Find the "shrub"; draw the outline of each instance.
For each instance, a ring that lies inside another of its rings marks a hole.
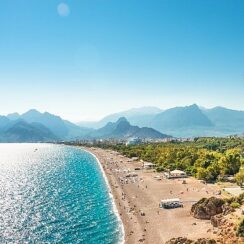
[[[244,199],[244,193],[240,194],[237,198],[237,200],[239,203],[243,203],[242,202]]]
[[[242,219],[238,226],[237,231],[237,236],[242,237],[244,237],[244,219]]]
[[[229,205],[234,208],[239,208],[240,206],[241,205],[237,202],[233,202]]]

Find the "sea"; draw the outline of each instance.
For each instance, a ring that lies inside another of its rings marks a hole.
[[[24,144],[0,144],[0,243],[59,243],[112,244],[123,243],[124,236],[122,223],[118,215],[110,190],[99,161],[91,154],[77,147],[49,144]]]

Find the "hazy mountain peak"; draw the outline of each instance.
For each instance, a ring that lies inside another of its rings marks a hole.
[[[13,120],[17,120],[20,116],[20,114],[16,112],[15,113],[11,113],[6,116],[8,119]]]
[[[129,123],[127,119],[124,117],[120,117],[116,122],[116,124],[118,124],[122,122],[126,122]]]
[[[105,125],[105,126],[91,133],[90,136],[94,138],[110,138],[123,139],[131,137],[145,138],[150,139],[156,139],[168,137],[170,137],[157,131],[151,128],[149,128],[145,127],[141,128],[137,126],[132,126],[125,117],[121,117],[115,122],[110,122]]]
[[[23,114],[21,115],[28,114],[40,114],[42,113],[35,109],[31,109],[29,110]]]
[[[168,133],[173,130],[177,130],[179,131],[183,129],[197,127],[209,127],[213,126],[213,124],[209,119],[199,108],[196,104],[193,104],[188,106],[182,107],[177,107],[166,110],[163,112],[155,116],[152,122],[152,127],[159,130],[160,131],[165,131]]]
[[[47,112],[42,113],[35,109],[31,109],[21,115],[17,113],[12,114],[8,115],[11,119],[10,120],[6,117],[0,121],[0,127],[5,130],[14,126],[15,130],[10,130],[8,136],[9,139],[10,133],[15,133],[17,129],[19,133],[18,135],[24,135],[25,132],[33,131],[38,132],[40,136],[42,132],[46,139],[47,137],[48,131],[54,135],[55,137],[63,140],[74,139],[82,137],[86,134],[92,130],[86,128],[82,128],[68,121],[64,120],[60,117]],[[1,141],[1,134],[0,139]]]
[[[198,105],[194,103],[194,104],[187,106],[186,107],[190,108],[199,109],[199,106]]]
[[[228,108],[221,106],[217,106],[210,109],[206,109],[209,111],[211,110],[214,111],[225,111],[240,112],[244,112],[244,111],[240,110],[236,110]]]

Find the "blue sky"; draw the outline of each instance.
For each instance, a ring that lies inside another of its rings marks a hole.
[[[244,1],[240,0],[138,0],[68,0],[64,1],[48,0],[1,0],[0,11],[0,115],[15,111],[23,112],[31,108],[54,113],[73,121],[98,119],[109,113],[140,106],[156,106],[164,108],[195,103],[208,108],[219,105],[244,110]]]

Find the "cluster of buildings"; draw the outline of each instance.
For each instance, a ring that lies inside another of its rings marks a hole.
[[[146,143],[158,143],[177,142],[183,142],[192,141],[195,139],[191,138],[174,138],[170,137],[161,139],[153,139],[143,138],[145,139],[135,137],[131,137],[126,139],[125,138],[121,139],[116,138],[100,139],[78,139],[74,141],[64,142],[61,143],[72,144],[78,144],[95,145],[104,144],[113,145],[118,144],[133,145],[138,145]]]
[[[145,143],[159,143],[176,142],[189,142],[194,140],[194,138],[180,138],[166,137],[168,138],[158,139],[146,139],[134,138],[130,138],[124,143],[127,145],[137,145]]]

